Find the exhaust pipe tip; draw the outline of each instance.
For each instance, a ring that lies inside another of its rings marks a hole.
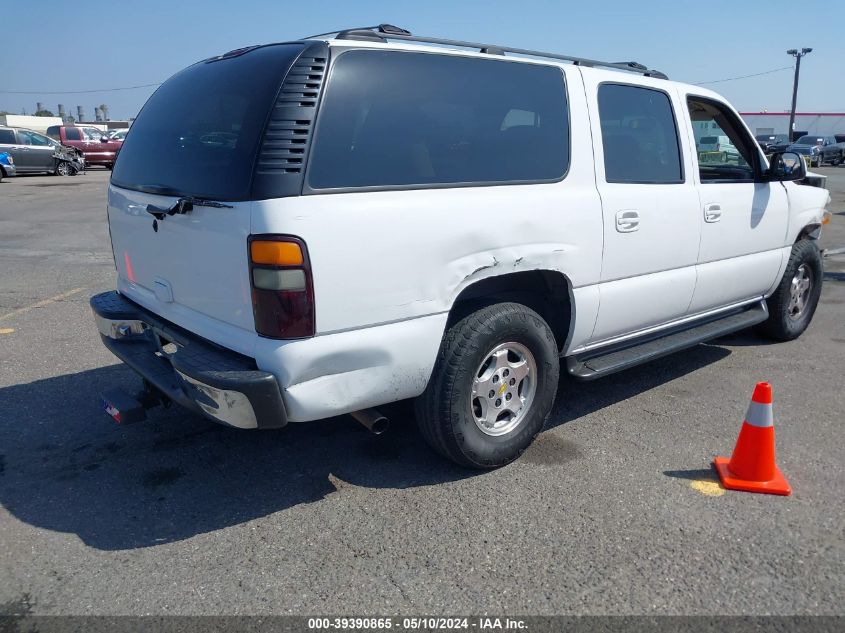
[[[389,428],[390,424],[389,419],[374,409],[367,409],[350,413],[350,415],[375,435],[381,435]]]

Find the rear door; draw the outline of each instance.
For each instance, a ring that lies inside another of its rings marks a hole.
[[[304,47],[299,43],[263,47],[198,63],[170,78],[155,92],[140,113],[118,156],[112,175],[108,211],[120,292],[171,321],[247,354],[249,337],[233,336],[232,326],[255,337],[246,239],[250,233],[251,193],[253,170],[261,138],[281,83],[294,58]],[[157,221],[151,213],[171,210],[181,197],[188,196],[223,203],[222,208],[195,204],[190,213],[169,215]]]
[[[81,129],[74,126],[67,126],[60,129],[62,130],[61,135],[64,137],[59,139],[65,145],[76,148],[85,153],[85,150],[83,134]]]
[[[4,128],[0,130],[0,152],[8,153],[13,158],[17,171],[25,171],[24,162],[24,155],[27,149],[18,143],[17,137],[14,129]]]
[[[642,84],[623,83],[618,73],[583,70],[590,105],[592,133],[595,149],[596,180],[602,203],[604,230],[599,312],[592,339],[596,343],[676,320],[686,315],[695,285],[695,268],[700,232],[697,214],[698,200],[694,184],[688,176],[688,140],[679,135],[676,117],[677,97],[665,90],[666,83],[645,78]]]

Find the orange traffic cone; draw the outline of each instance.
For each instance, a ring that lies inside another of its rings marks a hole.
[[[716,457],[713,462],[723,486],[728,489],[783,495],[791,494],[791,488],[775,463],[775,438],[772,408],[772,389],[770,383],[761,382],[756,385],[753,396],[731,458]]]

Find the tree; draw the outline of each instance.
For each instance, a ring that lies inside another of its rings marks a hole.
[[[35,112],[34,116],[45,117],[53,117],[55,116],[52,111],[46,110],[39,110]]]

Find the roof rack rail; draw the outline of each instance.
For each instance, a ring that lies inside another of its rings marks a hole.
[[[374,26],[350,28],[308,37],[302,39],[316,39],[331,35],[340,40],[357,40],[386,42],[390,40],[398,40],[476,49],[483,53],[499,55],[511,54],[568,61],[576,65],[604,68],[631,72],[661,79],[669,79],[666,74],[633,61],[625,62],[608,62],[559,54],[497,45],[414,35],[409,31],[387,23]]]

